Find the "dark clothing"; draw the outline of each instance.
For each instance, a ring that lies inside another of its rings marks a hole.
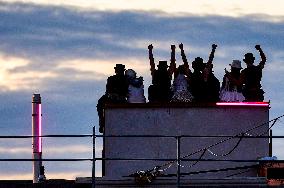
[[[106,91],[106,93],[111,102],[116,103],[122,103],[126,102],[126,99],[128,91],[128,86],[129,86],[127,78],[125,75],[112,75],[114,76],[110,76],[107,80]]]
[[[171,89],[170,91],[171,84],[171,77],[167,69],[163,70],[158,70],[154,70],[154,71],[152,75],[152,85],[149,86],[148,93],[149,97],[149,102],[167,102],[170,100],[171,96]]]
[[[99,120],[99,132],[102,133],[104,132],[105,122],[105,113],[104,115],[105,104],[108,103],[108,99],[107,95],[104,95],[98,100],[97,109]]]
[[[204,100],[205,96],[205,85],[204,80],[202,75],[203,74],[198,71],[194,71],[191,76],[190,82],[189,86],[190,86],[189,90],[190,90],[194,98],[193,101],[196,102],[202,102]]]
[[[98,114],[99,118],[99,132],[102,133],[104,132],[105,120],[105,113],[104,115],[105,104],[110,103],[126,103],[126,99],[128,92],[128,81],[125,75],[114,75],[109,77],[108,76],[106,87],[106,93],[98,100],[97,109]]]
[[[213,73],[210,73],[210,74],[208,78],[207,82],[203,82],[205,83],[205,96],[204,101],[207,102],[216,102],[220,101],[219,95],[220,89],[220,83],[218,79],[217,79]]]
[[[202,73],[198,72],[195,71],[191,76],[190,89],[192,94],[194,98],[194,102],[215,102],[219,101],[220,82],[219,81],[214,75],[215,74],[211,73],[210,74],[207,81],[204,81],[204,79]]]
[[[243,87],[243,94],[245,97],[247,102],[248,101],[263,101],[264,99],[264,95],[263,97],[264,92],[261,88],[261,84],[262,72],[262,66],[254,66],[254,65],[244,69],[241,73],[242,78],[244,86]]]

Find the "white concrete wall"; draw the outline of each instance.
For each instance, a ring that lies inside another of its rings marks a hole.
[[[217,106],[197,107],[186,105],[177,105],[171,104],[166,106],[146,104],[134,105],[136,104],[128,104],[107,107],[105,117],[106,115],[105,135],[174,135],[178,136],[183,135],[235,135],[255,126],[269,121],[269,107],[255,107]],[[105,138],[105,158],[176,158],[176,140],[173,138]],[[235,151],[226,157],[216,157],[207,152],[202,159],[255,159],[268,155],[268,139],[255,139],[243,138]],[[157,165],[161,165],[165,163],[164,161],[105,161],[105,177],[112,179],[120,179],[139,170],[147,170],[152,168]],[[213,144],[226,138],[182,138],[181,143],[181,157]],[[194,167],[188,168],[194,162],[182,162],[183,167],[180,172],[190,172],[246,165],[250,165],[251,163],[215,162],[199,162]],[[209,149],[218,154],[224,154],[231,150],[238,142],[239,138],[235,138],[223,143]],[[243,170],[218,173],[211,173],[186,176],[186,178],[223,178],[228,175],[234,174]],[[265,125],[248,133],[252,135],[257,135],[267,130],[269,125]],[[237,176],[256,176],[256,170],[250,171]],[[164,173],[170,174],[176,172],[176,166],[175,164]],[[189,157],[190,158],[199,158],[202,152]]]

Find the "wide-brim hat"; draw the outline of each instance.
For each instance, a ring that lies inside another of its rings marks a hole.
[[[125,65],[121,64],[115,64],[117,65],[113,68],[116,70],[125,70]]]
[[[167,62],[168,61],[159,61],[158,67],[162,67],[160,68],[164,67],[167,68],[168,67]]]
[[[233,60],[231,64],[228,64],[233,68],[242,69],[241,62],[240,60]]]

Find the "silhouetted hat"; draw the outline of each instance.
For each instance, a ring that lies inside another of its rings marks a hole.
[[[242,59],[246,62],[247,61],[255,60],[255,58],[252,53],[247,53],[244,55],[244,59]]]
[[[194,61],[191,63],[193,63],[196,64],[194,63],[199,64],[203,64],[203,59],[200,57],[196,57]]]
[[[163,67],[167,68],[168,67],[167,62],[168,61],[159,61],[158,67],[164,68]]]
[[[242,69],[241,65],[241,61],[239,60],[234,60],[233,59],[232,64],[229,64],[231,67],[239,69]]]
[[[125,65],[121,64],[116,64],[117,65],[113,68],[117,70],[117,69],[124,70],[125,70]]]

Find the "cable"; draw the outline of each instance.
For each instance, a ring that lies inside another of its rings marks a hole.
[[[189,157],[195,154],[208,149],[225,142],[237,137],[241,136],[242,139],[244,134],[267,124],[268,122],[268,124],[273,121],[273,122],[272,126],[268,127],[271,129],[277,121],[279,119],[283,117],[284,117],[284,114],[280,116],[269,121],[253,127],[249,129],[248,129],[244,132],[238,134],[222,140],[213,144],[210,145],[204,148],[198,150],[182,157],[181,158],[181,159]],[[175,161],[171,161],[166,163],[163,165],[159,166],[159,168],[163,167],[175,162],[176,160]],[[150,172],[157,167],[156,165],[153,169],[152,169],[146,170]],[[238,141],[240,142],[241,139]],[[236,147],[238,144],[235,146]],[[230,151],[229,153],[231,153]]]
[[[229,155],[238,147],[240,143],[243,138],[243,136],[241,137],[240,138],[235,146],[228,152],[224,154],[220,155],[214,153],[208,149],[207,150],[208,152],[217,157],[221,156],[222,157],[228,156]]]

